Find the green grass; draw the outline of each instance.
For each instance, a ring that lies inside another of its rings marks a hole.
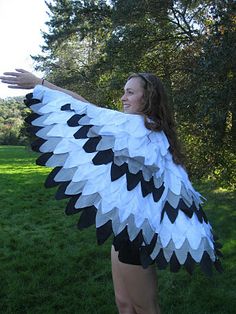
[[[44,189],[43,183],[47,174],[50,170],[46,168],[35,166],[34,162],[36,155],[24,147],[0,146],[0,198],[1,202],[0,221],[0,313],[49,313],[110,314],[117,313],[113,293],[112,281],[110,269],[110,250],[111,240],[102,246],[97,246],[94,227],[83,231],[78,231],[75,226],[77,221],[76,215],[69,217],[64,215],[65,202],[54,200],[54,189]],[[235,238],[235,215],[234,192],[222,188],[214,182],[202,182],[196,186],[208,200],[205,210],[215,230],[219,235],[224,245],[223,252],[225,257],[223,261],[224,273],[220,275],[215,272],[213,278],[207,278],[197,268],[192,277],[183,271],[173,275],[167,271],[159,271],[159,301],[163,314],[190,314],[235,313],[236,305]]]

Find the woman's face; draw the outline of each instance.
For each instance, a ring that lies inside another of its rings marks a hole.
[[[128,113],[139,113],[143,104],[144,88],[143,88],[141,79],[137,77],[133,77],[126,82],[124,89],[124,94],[121,98],[121,99],[123,106],[123,112]]]

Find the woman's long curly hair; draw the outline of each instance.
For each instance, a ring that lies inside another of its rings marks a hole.
[[[155,131],[164,131],[168,139],[170,145],[169,150],[173,157],[173,161],[177,164],[184,165],[184,156],[181,150],[181,146],[178,140],[176,132],[176,128],[174,118],[172,112],[169,107],[168,102],[167,96],[163,85],[161,81],[158,77],[153,74],[149,73],[136,73],[130,76],[128,80],[135,77],[139,78],[142,83],[144,90],[144,100],[143,107],[140,113],[144,116],[144,120],[146,128]]]

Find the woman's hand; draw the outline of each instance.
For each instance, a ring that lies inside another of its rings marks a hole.
[[[2,83],[10,84],[8,86],[9,88],[20,89],[31,89],[35,87],[36,85],[41,84],[42,84],[42,79],[27,71],[22,69],[16,69],[16,72],[3,72],[4,76],[0,76]]]
[[[80,95],[76,93],[66,89],[60,87],[46,80],[42,79],[27,71],[23,69],[16,69],[16,72],[3,72],[4,76],[0,76],[0,80],[4,83],[9,84],[8,86],[9,88],[18,89],[32,89],[37,85],[42,85],[50,89],[59,91],[67,94],[83,102],[88,102],[87,100]]]

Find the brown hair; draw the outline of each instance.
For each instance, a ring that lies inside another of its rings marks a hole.
[[[128,80],[135,77],[141,78],[140,79],[144,88],[144,99],[143,108],[141,109],[141,113],[144,117],[145,126],[149,129],[155,131],[164,131],[168,139],[170,145],[169,150],[172,154],[173,160],[176,164],[184,165],[184,156],[181,151],[181,147],[179,142],[177,138],[176,128],[175,123],[172,112],[169,107],[168,102],[167,96],[163,85],[161,81],[158,77],[153,74],[147,73],[136,73],[131,75]]]

